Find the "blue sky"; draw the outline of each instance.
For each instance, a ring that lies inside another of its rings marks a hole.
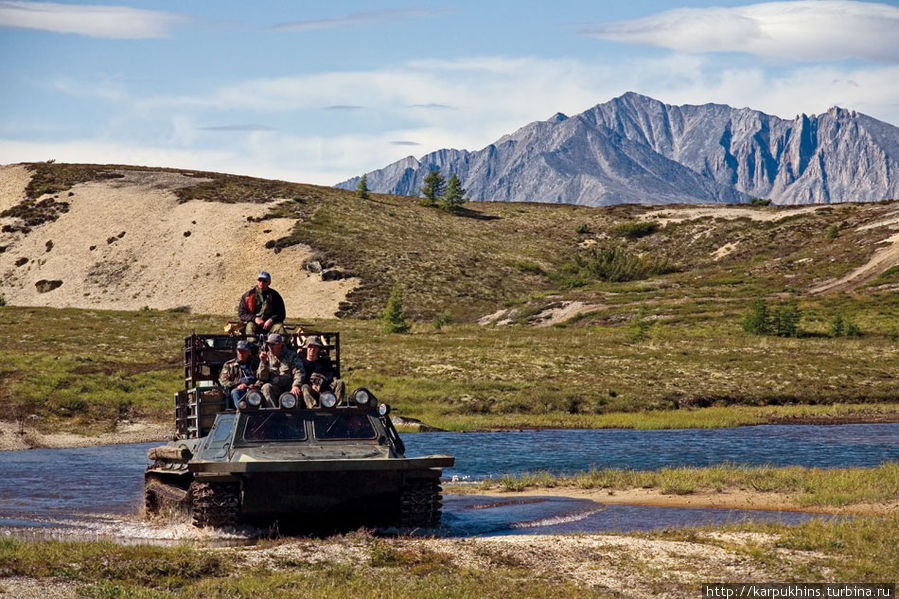
[[[720,0],[714,2],[481,0],[445,2],[392,1],[212,1],[27,2],[0,0],[0,163],[42,160],[137,164],[219,171],[329,185],[410,155],[419,156],[443,147],[479,149],[524,125],[560,112],[575,114],[631,90],[674,104],[715,102],[761,110],[785,118],[822,112],[838,104],[899,126],[899,2],[825,0],[760,3]]]

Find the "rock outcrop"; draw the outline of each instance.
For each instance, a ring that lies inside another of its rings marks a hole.
[[[547,120],[532,123],[478,151],[442,149],[417,159],[411,156],[367,174],[367,185],[372,191],[416,196],[431,168],[458,175],[473,200],[522,201],[600,205],[623,203],[744,202],[753,197],[770,198],[777,204],[791,204],[872,201],[899,197],[899,128],[855,112],[835,107],[821,115],[800,115],[790,121],[746,108],[738,109],[718,104],[672,106],[635,93],[628,93],[570,118],[559,113]],[[355,189],[358,177],[337,184],[340,188]]]

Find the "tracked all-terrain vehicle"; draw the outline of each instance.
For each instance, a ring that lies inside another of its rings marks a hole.
[[[404,445],[391,421],[387,404],[379,403],[371,391],[358,387],[341,405],[332,393],[322,392],[319,407],[307,409],[301,398],[282,397],[277,407],[267,408],[255,398],[235,410],[216,381],[223,364],[234,356],[238,336],[192,334],[185,339],[184,352],[185,388],[175,394],[175,440],[147,451],[150,463],[145,472],[145,502],[147,515],[188,510],[196,527],[232,526],[244,522],[293,524],[300,527],[343,526],[371,526],[430,527],[440,524],[442,499],[440,479],[443,467],[453,466],[454,458],[448,455],[406,458]],[[340,377],[339,333],[317,332],[325,342],[324,353],[331,361]],[[304,337],[302,333],[289,335],[291,346],[298,347]]]

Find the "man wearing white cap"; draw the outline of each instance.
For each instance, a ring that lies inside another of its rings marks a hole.
[[[248,339],[255,342],[257,335],[268,333],[284,333],[283,323],[286,317],[286,312],[283,300],[279,293],[270,287],[271,281],[271,276],[268,272],[262,271],[257,275],[257,285],[242,295],[238,307],[238,315]]]

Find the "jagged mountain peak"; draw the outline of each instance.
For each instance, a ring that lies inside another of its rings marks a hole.
[[[630,91],[573,116],[557,113],[545,121],[533,121],[478,151],[443,149],[425,155],[413,163],[407,158],[367,174],[369,187],[374,191],[417,195],[427,173],[434,168],[458,174],[472,199],[490,201],[527,201],[597,205],[621,203],[738,202],[761,196],[783,204],[858,201],[873,201],[899,196],[899,134],[896,127],[836,105],[820,116],[802,114],[789,121],[748,107],[736,108],[723,104],[673,105]],[[339,183],[337,187],[354,188],[358,178]]]

